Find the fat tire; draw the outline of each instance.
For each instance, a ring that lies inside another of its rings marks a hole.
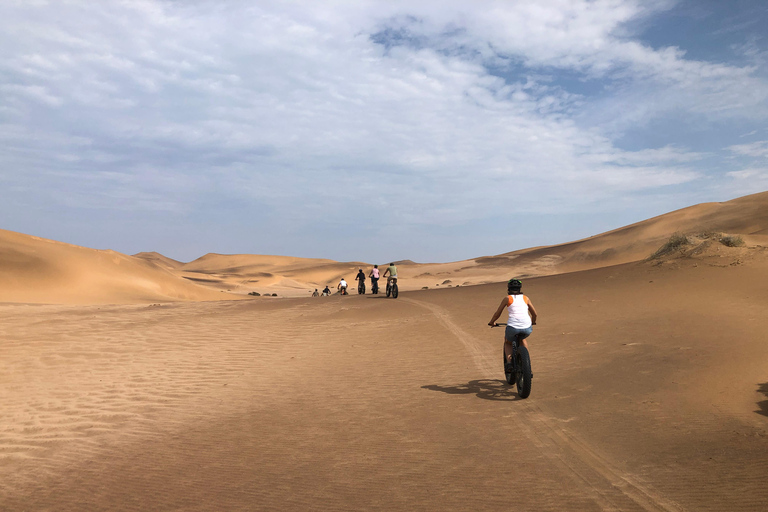
[[[399,292],[397,284],[393,284],[392,289],[392,297],[397,299]]]
[[[530,396],[532,384],[532,377],[531,362],[528,350],[523,346],[518,346],[516,355],[518,372],[516,382],[519,396],[524,399]]]
[[[388,297],[389,298],[392,292],[392,287],[389,285],[387,285],[386,292],[386,297]]]

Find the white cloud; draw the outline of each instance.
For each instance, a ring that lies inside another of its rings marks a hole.
[[[762,192],[768,189],[768,167],[749,167],[735,171],[731,171],[725,174],[732,179],[721,186],[722,191],[730,193],[733,197]]]
[[[653,49],[634,40],[626,24],[669,8],[669,2],[554,0],[547,2],[490,1],[473,4],[451,0],[422,2],[249,3],[163,2],[147,1],[51,4],[41,8],[21,4],[0,6],[0,47],[0,91],[9,111],[0,121],[0,133],[34,135],[30,142],[14,137],[14,149],[0,150],[0,161],[17,182],[87,172],[89,183],[67,204],[129,209],[133,199],[137,206],[190,212],[205,194],[255,201],[296,222],[357,218],[372,225],[385,212],[392,223],[457,223],[509,210],[511,192],[520,211],[569,212],[610,198],[617,205],[629,194],[695,181],[703,175],[691,165],[707,155],[671,145],[629,151],[618,149],[615,139],[627,128],[674,110],[716,117],[765,116],[768,87],[748,68],[690,60],[677,48]],[[559,84],[553,76],[564,70],[584,80],[596,80],[615,93],[598,103]],[[175,195],[169,182],[158,175],[184,183],[185,194]]]
[[[768,158],[768,141],[758,141],[753,143],[729,146],[727,149],[739,155],[761,158],[759,157]]]

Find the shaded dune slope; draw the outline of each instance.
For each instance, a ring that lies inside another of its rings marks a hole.
[[[8,231],[0,230],[0,279],[4,285],[0,289],[0,301],[11,302],[77,304],[92,303],[125,303],[163,301],[190,301],[221,300],[224,294],[187,281],[152,262],[109,250],[96,250]]]

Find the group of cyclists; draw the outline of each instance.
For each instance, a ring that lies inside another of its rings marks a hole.
[[[488,324],[491,328],[498,326],[496,322],[506,309],[508,316],[504,338],[504,350],[505,374],[517,371],[513,362],[513,341],[518,342],[520,347],[525,349],[527,355],[528,347],[527,338],[532,334],[532,326],[536,325],[538,314],[530,299],[522,293],[522,281],[514,277],[507,282],[507,294],[502,300]],[[380,275],[378,265],[374,265],[367,277],[371,279],[372,293],[377,293]],[[397,267],[392,262],[381,276],[388,278],[388,285],[393,281],[397,281]],[[364,294],[366,276],[361,268],[355,279],[358,283],[358,293]],[[336,289],[343,295],[347,294],[348,283],[342,277]],[[321,295],[326,296],[332,294],[327,284]],[[312,296],[318,296],[317,288]],[[527,367],[530,371],[530,361]],[[529,395],[520,395],[524,398]],[[531,392],[529,386],[527,392]],[[529,376],[529,381],[532,373]]]
[[[358,283],[358,294],[364,294],[366,277],[370,277],[371,283],[371,291],[374,295],[378,293],[378,282],[381,277],[387,278],[387,284],[397,280],[397,266],[391,262],[382,275],[377,265],[375,264],[367,276],[361,268],[355,278]],[[343,276],[337,286],[337,291],[342,295],[348,295],[348,284]],[[328,296],[332,293],[327,284],[321,294],[317,289],[312,293],[313,297],[321,296]]]

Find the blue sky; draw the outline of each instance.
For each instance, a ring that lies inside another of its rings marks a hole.
[[[186,262],[208,252],[277,254],[375,262],[408,258],[420,261],[450,261],[577,239],[700,202],[721,201],[768,189],[768,8],[765,1],[586,0],[441,2],[250,2],[244,1],[2,2],[0,16],[0,227],[89,247],[114,249],[126,253],[154,250]]]

